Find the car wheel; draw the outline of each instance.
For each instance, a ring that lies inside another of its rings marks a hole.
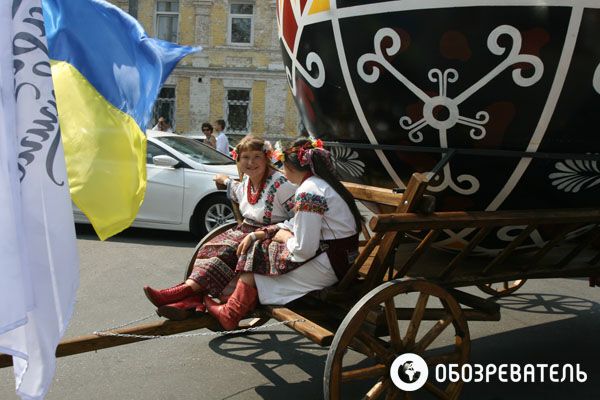
[[[198,207],[194,216],[192,227],[192,232],[201,238],[217,227],[224,224],[235,221],[235,216],[230,202],[225,195],[219,194],[210,197],[202,201]]]

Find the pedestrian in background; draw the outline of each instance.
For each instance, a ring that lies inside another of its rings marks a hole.
[[[206,122],[202,124],[201,129],[203,133],[205,136],[204,143],[212,147],[212,148],[216,148],[216,139],[214,135],[213,134],[213,127],[210,123]]]
[[[166,132],[172,133],[173,131],[170,124],[169,125],[168,121],[162,116],[158,118],[158,122],[157,123],[152,129],[152,130]]]
[[[220,152],[224,154],[229,156],[229,141],[225,133],[225,121],[222,119],[218,119],[215,124],[216,138],[216,149]]]

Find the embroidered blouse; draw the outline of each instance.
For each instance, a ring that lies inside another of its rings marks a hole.
[[[245,223],[256,226],[262,226],[283,221],[292,217],[294,212],[293,208],[295,204],[294,197],[296,186],[292,184],[279,171],[272,171],[272,173],[268,176],[263,190],[256,204],[252,204],[248,203],[247,192],[249,177],[245,176],[242,182],[237,182],[230,179],[227,185],[227,194],[229,199],[238,203],[240,211],[244,219]]]
[[[295,216],[291,219],[277,225],[281,228],[289,230],[295,235],[287,241],[286,245],[292,256],[292,261],[299,262],[305,261],[313,257],[316,253],[322,240],[327,240],[347,238],[358,233],[354,217],[347,204],[329,184],[319,177],[313,176],[305,180],[296,190],[295,203]]]

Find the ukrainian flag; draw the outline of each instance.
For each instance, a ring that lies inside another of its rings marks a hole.
[[[72,200],[86,215],[94,227],[100,239],[104,240],[130,226],[143,200],[146,186],[146,139],[144,133],[161,86],[181,58],[200,49],[149,38],[136,20],[115,6],[101,0],[42,0],[53,80]]]

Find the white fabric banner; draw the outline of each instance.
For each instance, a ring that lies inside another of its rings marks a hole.
[[[3,117],[9,115],[14,115],[14,92],[12,66],[12,43],[10,39],[12,34],[11,24],[1,17],[0,22],[0,94],[1,107],[0,130],[0,228],[0,278],[0,334],[13,329],[26,323],[26,315],[27,309],[23,291],[23,284],[22,269],[17,232],[17,218],[20,213],[17,207],[20,203],[20,192],[11,189],[18,186],[18,177],[16,172],[17,160],[15,125],[14,119]],[[10,2],[2,5],[2,16],[6,10],[10,11]],[[16,290],[19,296],[13,295]]]
[[[0,86],[2,103],[0,113],[0,255],[0,352],[12,355],[17,394],[23,399],[44,399],[53,378],[56,364],[55,351],[72,314],[79,280],[78,260],[72,212],[53,90],[40,0],[0,0]]]

